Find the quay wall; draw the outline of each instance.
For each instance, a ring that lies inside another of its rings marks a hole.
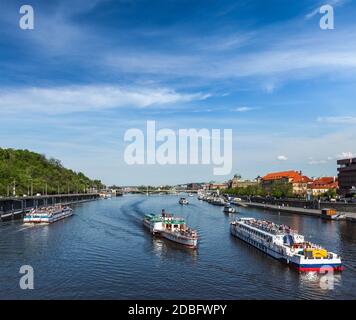
[[[250,201],[257,203],[269,204],[273,205],[291,207],[307,209],[322,210],[320,209],[329,208],[334,209],[339,212],[343,212],[356,213],[356,203],[328,202],[309,201],[305,200],[291,199],[287,199],[279,200],[256,197],[250,197]],[[248,199],[243,199],[246,200]]]
[[[33,208],[37,207],[54,205],[57,204],[72,204],[76,203],[89,201],[94,200],[99,198],[99,194],[95,193],[89,194],[69,194],[53,195],[30,197],[20,197],[0,198],[0,221],[15,219],[21,218],[24,214]]]

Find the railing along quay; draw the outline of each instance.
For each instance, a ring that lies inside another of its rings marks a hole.
[[[0,198],[0,221],[15,219],[20,218],[27,212],[34,208],[42,206],[48,206],[58,204],[64,204],[64,205],[83,202],[94,200],[99,198],[99,193],[86,193],[82,194],[78,193],[79,194],[68,194],[46,195],[37,196],[19,197],[12,197]]]

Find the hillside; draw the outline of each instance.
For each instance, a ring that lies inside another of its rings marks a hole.
[[[72,170],[63,167],[60,161],[52,158],[48,159],[43,155],[26,150],[4,149],[0,148],[0,196],[12,195],[14,183],[16,187],[16,195],[21,195],[25,194],[30,195],[32,190],[34,196],[37,193],[45,194],[47,185],[47,194],[70,193],[83,192],[89,188],[96,187],[102,187],[101,180],[92,180],[87,177],[81,172],[77,173]]]

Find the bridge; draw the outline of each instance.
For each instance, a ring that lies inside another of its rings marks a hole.
[[[169,190],[162,189],[164,190],[143,190],[125,191],[122,193],[141,194],[173,194],[190,193],[197,193],[197,190],[173,190],[167,189]]]
[[[34,208],[44,206],[48,206],[57,204],[61,204],[65,205],[89,201],[91,201],[99,198],[99,193],[78,193],[76,194],[68,194],[46,195],[41,196],[19,197],[12,197],[0,198],[0,221],[2,221],[21,218],[24,214]]]

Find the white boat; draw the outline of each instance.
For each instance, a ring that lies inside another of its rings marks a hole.
[[[183,198],[180,198],[179,202],[181,205],[185,205],[189,204],[188,200],[186,198],[182,197]]]
[[[230,205],[225,205],[224,210],[222,210],[226,213],[236,213],[236,209]]]
[[[214,205],[220,206],[224,206],[226,205],[226,201],[222,198],[220,197],[216,197],[214,198],[209,202],[212,203]]]
[[[343,268],[340,256],[310,242],[305,242],[304,237],[289,227],[284,225],[279,225],[272,222],[250,218],[242,218],[230,223],[231,234],[244,241],[276,259],[277,259],[295,268],[299,271],[316,271],[318,272],[327,270],[342,271]]]
[[[29,213],[26,214],[23,220],[24,224],[44,223],[48,223],[46,224],[52,223],[70,216],[73,215],[73,211],[70,207],[58,205],[58,206],[47,207],[41,208],[32,209]]]
[[[182,218],[175,217],[171,214],[166,213],[163,209],[161,215],[146,214],[144,218],[144,224],[150,231],[153,235],[160,236],[169,240],[186,246],[190,248],[196,248],[198,243],[198,236],[196,231],[189,228],[187,226],[184,219]]]

